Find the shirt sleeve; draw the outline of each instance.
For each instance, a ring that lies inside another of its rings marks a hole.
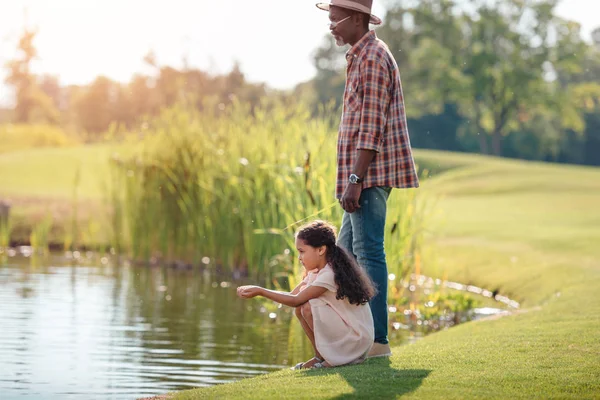
[[[334,279],[334,271],[330,268],[323,268],[318,274],[315,281],[310,285],[323,287],[333,292],[337,292],[337,288]]]
[[[299,290],[303,290],[308,284],[309,286],[308,280],[308,276],[304,278],[297,286],[301,286],[302,284],[303,288]]]
[[[382,147],[388,108],[390,100],[390,77],[389,70],[384,64],[384,60],[368,59],[361,64],[360,75],[363,88],[363,101],[362,106],[357,149],[373,150],[380,153]]]

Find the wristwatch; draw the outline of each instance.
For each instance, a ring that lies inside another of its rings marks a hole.
[[[363,182],[363,179],[359,178],[356,174],[351,174],[349,177],[349,183],[352,184],[358,184]]]

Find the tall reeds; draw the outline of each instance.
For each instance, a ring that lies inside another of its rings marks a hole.
[[[425,195],[419,190],[394,190],[388,202],[388,211],[385,236],[385,248],[390,280],[390,298],[397,298],[405,296],[404,286],[411,274],[420,275],[423,262],[426,254],[424,250],[426,243],[426,235],[432,233],[430,230],[433,217],[436,210],[436,199],[430,195]],[[421,171],[421,181],[428,179],[428,171]]]
[[[230,106],[209,108],[200,112],[181,106],[165,110],[159,117],[145,125],[139,133],[144,137],[133,156],[126,158],[119,156],[113,158],[111,179],[114,240],[131,258],[141,262],[156,260],[196,265],[201,263],[225,272],[241,273],[276,286],[293,286],[301,268],[296,259],[293,240],[298,221],[310,216],[326,219],[339,226],[342,212],[334,197],[336,154],[336,132],[326,118],[314,119],[302,105],[293,108],[270,102],[254,110],[235,102]],[[403,211],[394,208],[408,206],[405,202],[391,201],[391,216],[403,215]],[[388,254],[406,248],[393,238],[388,241]]]
[[[0,201],[0,254],[4,257],[10,245],[10,243],[12,228],[10,213],[10,207],[6,204]]]
[[[30,234],[30,243],[32,248],[35,253],[45,256],[49,255],[49,238],[53,223],[53,217],[51,214],[47,214],[39,223],[35,225]]]

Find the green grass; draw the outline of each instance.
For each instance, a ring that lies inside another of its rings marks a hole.
[[[600,211],[600,169],[556,165],[490,158],[487,162],[471,164],[463,168],[449,171],[432,180],[424,189],[445,196],[440,203],[443,213],[438,222],[435,240],[439,261],[434,273],[448,272],[455,279],[467,282],[472,280],[486,287],[499,287],[504,292],[518,297],[526,306],[538,304],[570,284],[577,284],[583,276],[578,271],[598,272],[600,268]]]
[[[522,311],[511,316],[465,324],[427,337],[414,344],[395,348],[390,360],[368,360],[364,365],[320,371],[286,371],[219,386],[171,394],[176,399],[225,398],[373,398],[384,399],[399,398],[500,398],[600,398],[600,295],[600,178],[600,169],[543,164],[430,151],[417,151],[416,159],[434,171],[434,177],[423,186],[422,190],[442,195],[439,205],[442,211],[429,240],[434,246],[438,262],[424,267],[424,273],[499,290],[521,301]]]
[[[34,148],[53,147],[67,147],[76,145],[81,142],[81,138],[76,135],[68,133],[59,127],[51,125],[35,124],[0,124],[0,153],[6,153]]]
[[[12,240],[22,243],[28,242],[32,231],[50,214],[54,217],[52,229],[48,237],[48,242],[52,244],[62,244],[71,227],[71,220],[74,202],[78,202],[78,212],[77,217],[80,231],[86,231],[94,219],[105,222],[105,218],[98,218],[100,211],[106,203],[104,199],[106,185],[109,184],[108,173],[108,160],[113,153],[128,153],[131,147],[126,145],[94,144],[59,148],[33,148],[0,154],[0,199],[8,200],[11,205]],[[89,245],[99,244],[108,240],[103,230],[96,238],[91,238]]]
[[[109,145],[84,145],[75,147],[61,148],[46,148],[22,150],[8,153],[0,154],[0,195],[18,198],[31,198],[40,197],[56,199],[71,199],[74,187],[74,182],[77,170],[81,168],[81,178],[78,192],[82,198],[91,199],[100,199],[103,193],[103,188],[108,172],[108,160],[113,152],[124,147]]]

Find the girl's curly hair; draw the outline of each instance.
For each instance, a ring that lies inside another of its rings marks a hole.
[[[312,247],[317,247],[326,246],[326,257],[328,263],[334,271],[334,279],[337,286],[336,299],[342,299],[347,298],[350,303],[358,305],[365,304],[375,295],[376,291],[374,284],[364,269],[357,263],[356,259],[345,250],[336,244],[336,236],[335,227],[326,221],[316,220],[301,227],[296,233],[296,237]]]

